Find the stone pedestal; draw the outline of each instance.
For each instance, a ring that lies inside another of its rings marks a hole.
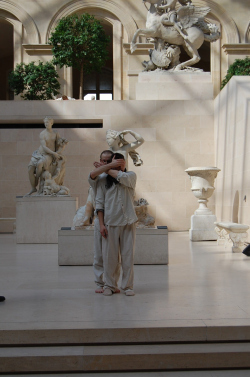
[[[217,240],[218,237],[215,231],[215,228],[214,223],[216,220],[216,216],[214,215],[192,215],[191,218],[191,228],[189,231],[190,240],[193,241],[202,241],[213,240]]]
[[[94,256],[94,230],[58,230],[58,265],[92,265]],[[134,264],[168,264],[168,229],[157,229],[151,228],[149,229],[136,229],[136,243]]]
[[[73,218],[78,207],[78,198],[69,197],[39,196],[35,197],[18,197],[16,200],[16,237],[17,243],[58,243],[58,230],[62,227],[67,226],[72,223]]]
[[[213,86],[210,72],[184,72],[186,71],[175,72],[161,71],[157,70],[157,71],[139,73],[138,80],[136,87],[136,100],[193,100],[195,99],[200,100],[213,100]]]

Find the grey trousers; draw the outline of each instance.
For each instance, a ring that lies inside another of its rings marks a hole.
[[[94,224],[94,261],[93,266],[95,278],[95,283],[100,287],[104,287],[103,275],[104,275],[103,257],[102,252],[102,237],[100,231],[99,219],[97,218],[96,217]],[[118,281],[120,276],[121,261],[120,254],[118,260],[115,270],[115,286],[117,289],[118,285]]]
[[[122,226],[106,226],[108,231],[107,239],[102,238],[103,262],[104,266],[104,275],[105,287],[109,288],[113,291],[115,291],[116,285],[116,268],[119,258],[119,252],[121,255],[121,263],[123,272],[121,288],[124,290],[133,289],[134,271],[133,267],[134,259],[135,240],[136,232],[136,227],[135,222],[134,224]]]

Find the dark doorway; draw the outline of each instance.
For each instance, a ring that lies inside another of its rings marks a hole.
[[[10,91],[8,83],[8,78],[9,74],[13,69],[14,60],[13,51],[13,34],[14,30],[12,24],[0,18],[0,36],[1,34],[0,43],[0,100],[14,100],[14,95],[13,91]]]
[[[201,60],[191,67],[203,69],[204,72],[209,72],[211,71],[210,56],[210,50],[211,50],[210,46],[210,42],[205,41],[201,47],[198,51],[201,58]],[[181,54],[180,58],[181,62],[186,62],[184,61],[191,59],[183,49],[181,49]]]
[[[113,99],[113,29],[112,25],[104,23],[100,21],[104,29],[106,34],[110,37],[110,41],[108,50],[109,52],[109,58],[106,63],[105,67],[103,68],[101,72],[94,72],[88,75],[84,75],[83,99],[88,100],[94,99],[98,100],[102,100],[106,99],[111,100]],[[73,96],[75,99],[79,99],[79,91],[80,73],[77,69],[73,69]]]

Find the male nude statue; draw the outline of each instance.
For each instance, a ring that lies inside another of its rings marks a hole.
[[[56,148],[57,142],[59,138],[59,134],[52,129],[53,123],[53,119],[46,116],[44,119],[44,124],[46,129],[40,133],[40,145],[39,149],[35,151],[32,155],[28,168],[29,179],[31,184],[31,189],[27,196],[31,195],[33,193],[37,192],[37,188],[38,183],[43,171],[48,170],[53,160],[54,161],[59,161],[62,157],[56,152]]]

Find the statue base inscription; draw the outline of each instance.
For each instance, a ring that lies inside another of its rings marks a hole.
[[[92,265],[94,257],[94,230],[72,230],[58,230],[58,265]],[[146,228],[148,229],[136,229],[136,242],[134,264],[149,265],[164,264],[168,264],[168,229]]]
[[[203,100],[213,100],[213,86],[210,72],[191,72],[185,71],[173,72],[157,69],[156,71],[150,72],[143,72],[139,73],[138,82],[136,85],[136,100],[192,100],[196,99]]]
[[[41,243],[47,244],[48,243],[58,243],[58,229],[69,224],[72,220],[78,207],[78,198],[63,196],[59,197],[51,196],[40,196],[34,197],[31,196],[27,197],[17,197],[16,202],[16,243],[35,243],[33,244]]]
[[[218,236],[215,231],[215,228],[214,223],[216,220],[216,216],[214,215],[192,215],[191,218],[191,228],[189,231],[189,236],[191,241],[202,241],[217,240]]]

